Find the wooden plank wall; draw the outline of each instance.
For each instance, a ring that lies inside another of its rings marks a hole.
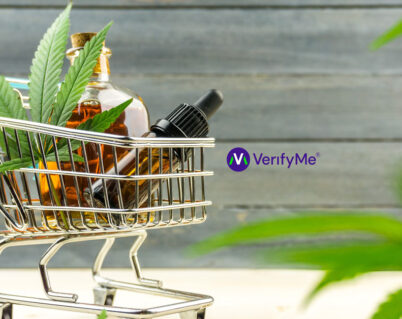
[[[369,43],[402,16],[401,0],[196,0],[104,0],[100,1],[78,0],[72,14],[72,32],[98,30],[110,20],[115,22],[107,41],[113,52],[111,66],[114,82],[140,92],[149,107],[153,121],[181,102],[190,102],[211,86],[222,89],[226,97],[225,105],[212,121],[211,135],[217,138],[217,148],[208,152],[208,166],[217,173],[208,183],[208,194],[215,204],[206,225],[151,232],[141,256],[148,267],[260,267],[253,257],[254,249],[229,250],[196,260],[187,259],[183,254],[186,246],[221,230],[275,214],[284,214],[312,209],[373,209],[392,210],[399,207],[391,188],[394,170],[402,156],[402,41],[398,41],[375,53],[368,51]],[[26,76],[36,46],[47,27],[64,5],[65,0],[0,0],[0,74]],[[233,173],[226,166],[227,151],[236,146],[241,146],[252,152],[262,152],[272,155],[297,152],[320,153],[319,164],[313,168],[264,168],[255,166],[240,174]],[[56,259],[57,266],[87,266],[100,244],[91,243],[67,248]],[[21,266],[34,266],[41,248],[22,247],[5,252],[0,258],[0,265],[8,267]],[[108,262],[108,266],[128,266],[126,251],[130,240],[122,240]]]

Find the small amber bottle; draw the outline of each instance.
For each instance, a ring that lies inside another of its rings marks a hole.
[[[71,117],[66,126],[70,128],[75,128],[85,121],[104,111],[109,110],[132,98],[132,102],[109,129],[105,133],[136,137],[141,136],[149,130],[149,116],[148,111],[141,97],[129,90],[116,87],[110,80],[109,59],[112,51],[104,45],[90,80]],[[50,196],[61,196],[53,199],[54,204],[64,206],[88,206],[83,196],[83,190],[90,185],[88,178],[76,178],[65,176],[63,177],[67,198],[62,198],[62,186],[59,176],[51,176],[53,191],[50,195],[49,186],[45,175],[40,175],[42,201],[43,200],[47,206],[52,204]],[[101,163],[106,171],[113,167],[113,151],[111,146],[102,146],[100,155],[96,144],[87,143],[85,148],[88,166],[90,173],[101,173]],[[67,51],[67,57],[72,65],[84,46],[96,33],[78,33],[71,36],[72,48]],[[110,224],[107,215],[89,213],[69,212],[74,226],[82,226],[84,222],[91,226],[96,221],[102,224]],[[49,211],[44,214],[50,227],[57,226],[55,216],[61,225],[65,228],[66,215],[59,212],[55,213]],[[86,172],[85,163],[75,162],[74,169],[79,172]],[[128,151],[122,148],[116,148],[118,160],[124,157]],[[60,165],[62,170],[70,171],[74,168],[69,162],[64,162]],[[56,163],[48,163],[48,169],[58,169]],[[81,147],[75,152],[83,157],[83,151]]]
[[[144,137],[179,137],[190,138],[203,137],[207,136],[209,129],[207,120],[213,115],[223,102],[223,96],[221,92],[216,90],[211,90],[192,105],[187,104],[183,104],[179,106],[170,114],[164,119],[159,120],[151,128],[150,132],[144,134]],[[92,192],[97,207],[105,207],[105,194],[107,194],[110,207],[115,208],[119,208],[119,187],[121,187],[122,200],[126,209],[132,209],[138,207],[146,203],[149,196],[149,187],[153,195],[158,189],[160,183],[145,179],[141,179],[138,184],[139,191],[138,200],[134,197],[136,186],[136,181],[128,180],[121,180],[118,183],[115,179],[106,181],[106,192],[103,184],[100,180],[93,184],[91,189],[86,189],[84,195],[88,202],[90,202]],[[151,154],[152,158],[150,162],[149,158],[148,147],[139,151],[138,168],[139,175],[155,174],[164,173],[169,173],[171,168],[174,172],[178,168],[183,157],[188,158],[191,153],[188,149],[174,149],[172,158],[169,158],[169,151],[165,149],[160,162],[160,154],[159,149],[153,149]],[[137,165],[136,154],[136,150],[132,150],[117,163],[117,170],[120,175],[130,176],[135,174]],[[115,168],[107,173],[110,174],[115,174]],[[153,163],[151,169],[149,169],[149,163]],[[160,171],[160,163],[162,163],[162,168]]]

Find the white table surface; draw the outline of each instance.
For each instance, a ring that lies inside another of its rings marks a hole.
[[[207,310],[207,319],[282,319],[286,318],[293,319],[361,319],[369,318],[379,302],[383,300],[388,293],[402,287],[402,273],[379,273],[367,275],[351,282],[347,285],[342,284],[328,289],[322,294],[303,312],[300,308],[302,299],[322,274],[317,271],[287,270],[231,270],[227,269],[209,270],[146,269],[144,273],[148,278],[163,279],[164,287],[208,294],[215,298],[215,304]],[[36,269],[17,270],[1,269],[0,274],[0,293],[20,294],[43,297],[39,275]],[[92,300],[92,282],[90,270],[86,269],[77,269],[71,270],[59,269],[50,271],[53,288],[60,291],[77,292],[80,296],[79,301],[87,302]],[[55,318],[59,319],[70,318],[95,318],[90,315],[45,310],[26,307],[16,307],[14,311],[15,318]],[[137,294],[121,293],[116,296],[116,305],[122,305],[136,307],[159,304],[167,300],[145,298]],[[114,269],[104,271],[108,276],[124,280],[133,278],[130,269]],[[164,318],[176,318],[176,316],[170,316]]]

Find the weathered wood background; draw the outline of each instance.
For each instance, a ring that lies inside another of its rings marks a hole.
[[[114,82],[139,92],[148,104],[153,121],[181,102],[191,102],[208,88],[214,87],[222,89],[226,98],[225,105],[212,121],[212,135],[217,138],[217,148],[208,152],[208,166],[217,173],[208,183],[208,193],[215,206],[209,210],[209,219],[205,225],[150,232],[149,239],[141,253],[144,265],[155,267],[255,267],[259,265],[253,257],[253,249],[229,250],[195,260],[185,258],[185,247],[221,230],[274,214],[281,214],[312,209],[372,209],[393,210],[399,207],[392,190],[392,177],[402,156],[402,41],[398,41],[375,53],[368,51],[369,43],[402,16],[402,0],[119,0],[77,1],[72,14],[72,32],[98,30],[110,20],[115,21],[107,41],[113,52],[111,63]],[[66,0],[0,0],[0,74],[26,76],[35,49],[42,35],[64,5]],[[313,168],[274,168],[252,167],[240,174],[233,173],[226,166],[227,151],[236,146],[242,146],[250,151],[270,154],[302,152],[320,153],[319,164]],[[66,248],[56,259],[56,266],[88,266],[101,243],[90,243]],[[13,248],[0,257],[1,267],[34,266],[43,247]],[[122,240],[108,261],[108,266],[127,266],[128,240]]]

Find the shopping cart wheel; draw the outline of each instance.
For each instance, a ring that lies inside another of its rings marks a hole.
[[[0,303],[0,319],[12,319],[12,304],[8,303],[3,303],[5,304]]]
[[[101,287],[97,287],[93,289],[94,292],[94,296],[95,304],[104,305],[110,306],[113,305],[114,298],[116,293],[116,289],[105,288]]]
[[[203,310],[195,311],[189,311],[180,313],[180,319],[204,319],[206,318],[205,315],[206,312],[204,308]]]

